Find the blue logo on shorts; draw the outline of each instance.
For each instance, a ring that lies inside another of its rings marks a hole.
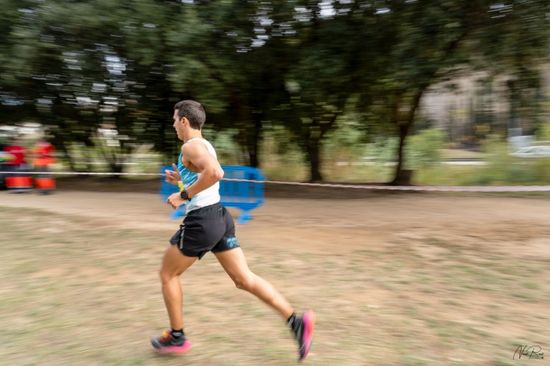
[[[239,246],[239,244],[237,238],[233,236],[226,239],[226,246],[229,248],[235,248]]]

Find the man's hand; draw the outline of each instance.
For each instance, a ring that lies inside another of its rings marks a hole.
[[[176,165],[172,163],[172,167],[174,168],[173,172],[172,170],[165,170],[165,181],[171,184],[177,185],[181,178]]]
[[[181,198],[180,193],[181,192],[175,192],[168,197],[167,202],[169,204],[173,207],[172,208],[176,209],[180,206],[186,202],[186,201]]]

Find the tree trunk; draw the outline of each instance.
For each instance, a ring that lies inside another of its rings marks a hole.
[[[399,115],[399,101],[395,105],[394,118],[398,128],[399,138],[399,144],[397,154],[398,161],[396,167],[393,181],[390,183],[393,185],[411,185],[412,171],[410,170],[403,169],[405,156],[404,155],[404,150],[407,136],[414,122],[416,113],[422,96],[428,85],[420,88],[415,94],[411,102],[407,117],[404,121],[401,121]]]
[[[307,143],[306,150],[310,165],[310,182],[319,182],[323,180],[322,175],[320,169],[321,165],[320,146],[320,139],[310,137]]]
[[[399,136],[399,142],[397,154],[398,159],[394,177],[393,181],[390,183],[393,185],[411,185],[411,170],[403,170],[404,162],[404,153],[405,141],[409,131],[410,125],[407,121],[407,123],[398,124]]]
[[[313,124],[307,127],[306,126],[307,131],[304,136],[306,143],[306,151],[310,166],[310,182],[319,182],[323,181],[321,170],[322,164],[321,150],[323,139],[326,133],[331,130],[335,123],[339,113],[334,113],[330,118],[321,122],[317,119],[313,118]]]
[[[117,173],[122,173],[123,169],[123,165],[116,161],[116,160],[114,161],[116,162],[108,164],[110,165],[110,169],[112,173],[116,173],[112,175],[112,178],[119,179],[123,177],[119,174]]]
[[[249,147],[248,153],[249,157],[249,166],[257,168],[258,166],[259,168],[258,146],[258,142],[254,140]]]
[[[157,125],[157,130],[153,141],[155,150],[160,152],[164,155],[173,155],[173,147],[180,144],[174,144],[175,138],[167,138],[167,129],[172,126],[171,120],[173,112],[173,103],[169,99],[169,95],[167,94],[162,96],[162,101],[158,103],[158,105],[153,107],[158,109],[152,122]]]
[[[154,146],[155,150],[159,151],[163,154],[167,154],[166,139],[166,118],[157,118],[155,122],[156,122],[157,126],[157,132],[154,141]]]
[[[260,167],[260,162],[259,151],[261,143],[262,135],[261,136],[263,115],[262,113],[252,113],[253,127],[248,136],[248,147],[249,165],[253,167]]]

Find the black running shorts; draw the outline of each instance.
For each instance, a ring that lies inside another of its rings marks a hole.
[[[232,217],[226,209],[219,202],[212,205],[193,210],[186,215],[178,231],[170,238],[170,244],[177,245],[183,254],[187,256],[202,258],[208,251],[219,252],[240,247],[235,234],[235,225]]]

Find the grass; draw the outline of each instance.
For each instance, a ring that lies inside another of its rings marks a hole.
[[[480,152],[473,151],[460,149],[442,149],[441,151],[441,155],[442,159],[483,159],[485,158],[485,154]]]
[[[157,243],[171,233],[120,229],[89,218],[50,214],[42,211],[0,208],[1,245],[0,276],[2,282],[0,308],[0,358],[5,365],[287,365],[295,363],[295,347],[281,319],[250,295],[237,291],[210,254],[184,275],[186,330],[194,344],[195,349],[181,358],[162,358],[150,352],[148,339],[167,325],[156,272],[164,246]],[[517,257],[522,244],[506,253],[494,254],[495,242],[466,237],[452,240],[440,235],[427,234],[386,246],[378,246],[338,255],[289,246],[275,252],[269,243],[252,245],[246,250],[255,271],[271,281],[299,308],[310,306],[317,310],[318,320],[314,346],[309,365],[511,365],[515,341],[540,343],[550,338],[550,331],[542,318],[550,297],[550,288],[544,284],[550,274],[547,260]],[[406,244],[407,250],[395,250]]]

